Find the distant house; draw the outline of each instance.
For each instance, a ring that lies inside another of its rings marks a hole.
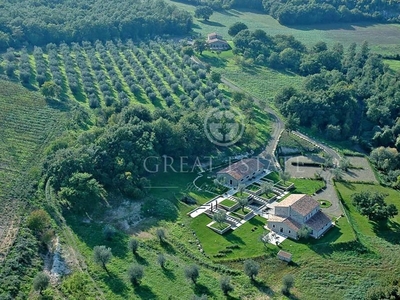
[[[288,252],[281,250],[280,250],[277,255],[277,257],[281,260],[288,262],[291,262],[292,258],[292,254]]]
[[[223,39],[223,37],[214,32],[214,33],[209,34],[206,41],[210,50],[227,50],[231,49],[231,48],[227,41]]]
[[[271,230],[279,234],[287,236],[294,239],[298,239],[298,232],[304,225],[312,229],[310,235],[315,238],[319,238],[332,226],[332,222],[328,216],[321,211],[319,202],[314,199],[310,196],[303,194],[292,194],[276,205],[274,208],[274,214],[269,217],[267,226]]]
[[[217,179],[227,185],[232,187],[236,187],[240,184],[244,184],[244,183],[252,178],[257,176],[263,172],[265,168],[264,164],[257,159],[243,159],[217,172]]]

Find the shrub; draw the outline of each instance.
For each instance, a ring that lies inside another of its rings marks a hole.
[[[131,252],[135,255],[136,254],[139,247],[139,241],[137,239],[131,238],[128,243],[128,247]]]
[[[224,276],[220,278],[220,287],[224,294],[225,295],[226,295],[234,289],[232,285],[231,284],[231,278],[228,276]]]
[[[260,266],[258,263],[252,260],[246,260],[244,263],[244,273],[252,280],[256,279],[255,278],[258,274]]]
[[[191,280],[195,285],[199,276],[199,267],[196,265],[189,265],[191,266],[187,266],[184,271],[185,273],[185,277],[190,280]]]
[[[43,272],[39,272],[35,277],[33,281],[33,287],[35,291],[39,291],[40,294],[42,294],[42,291],[46,289],[48,287],[50,280],[49,276]]]
[[[144,275],[144,271],[143,266],[136,264],[134,265],[132,265],[128,270],[128,277],[130,282],[134,285],[138,285],[140,284],[140,280],[142,279]]]
[[[283,277],[283,285],[281,290],[283,294],[287,295],[290,294],[290,290],[294,285],[294,279],[293,275],[289,274]]]

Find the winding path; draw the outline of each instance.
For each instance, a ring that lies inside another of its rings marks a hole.
[[[272,128],[271,137],[264,149],[258,156],[263,159],[265,159],[274,164],[279,171],[280,167],[275,156],[275,152],[280,136],[284,129],[285,125],[281,117],[270,107],[265,107],[265,111],[271,115],[271,119],[274,120]],[[326,188],[319,196],[331,202],[332,206],[325,211],[332,216],[338,216],[342,214],[342,210],[340,204],[334,185],[330,171],[325,171],[321,174],[326,181]],[[316,141],[309,137],[297,131],[293,131],[293,133],[311,143],[316,145],[332,157],[335,164],[339,164],[340,156],[335,150],[320,142]],[[249,94],[241,88],[224,77],[222,77],[221,81],[232,90],[241,92],[247,94]],[[255,103],[258,104],[262,101],[252,95],[250,95]]]

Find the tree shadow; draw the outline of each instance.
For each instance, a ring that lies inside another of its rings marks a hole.
[[[115,274],[109,271],[109,275],[108,276],[105,272],[101,277],[102,281],[108,286],[113,293],[123,296],[127,296],[128,287],[127,286],[124,281]]]
[[[213,297],[215,296],[214,292],[213,292],[206,286],[202,284],[198,283],[195,284],[194,290],[195,294],[199,295],[203,295],[204,294],[208,296]]]
[[[269,297],[273,297],[274,295],[274,291],[268,286],[263,282],[255,280],[252,281],[253,284],[259,291],[260,292],[269,296]]]
[[[144,257],[140,256],[137,252],[134,256],[135,259],[138,264],[148,266],[149,264],[147,260]]]
[[[373,230],[376,235],[381,238],[392,244],[400,245],[400,224],[397,223],[390,220],[386,220],[388,221],[375,222],[371,222],[373,225]]]
[[[174,255],[176,254],[176,250],[174,248],[172,244],[171,245],[168,241],[164,241],[160,243],[161,247],[163,248],[165,252],[169,254]]]
[[[351,190],[355,190],[355,188],[354,184],[348,181],[341,181],[340,183],[346,187],[347,188]]]
[[[245,241],[244,243],[243,239],[236,235],[232,232],[230,233],[229,234],[225,236],[226,240],[227,240],[232,243],[235,244],[240,244],[245,245]]]
[[[206,20],[199,20],[199,22],[205,25],[207,25],[217,27],[226,27],[225,25],[218,22]]]
[[[166,267],[161,269],[163,270],[162,271],[163,273],[169,280],[174,281],[175,281],[176,277],[176,275],[172,272],[174,271]]]
[[[134,292],[135,290],[135,294],[139,296],[142,299],[156,299],[157,297],[156,293],[155,295],[154,293],[150,287],[146,285],[142,285],[135,287]]]

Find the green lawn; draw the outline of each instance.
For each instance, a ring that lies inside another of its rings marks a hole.
[[[336,187],[343,201],[346,208],[349,212],[354,226],[359,233],[366,236],[378,236],[388,240],[400,242],[400,214],[386,223],[384,222],[379,223],[371,221],[368,221],[367,217],[361,215],[352,204],[351,198],[352,194],[366,190],[380,192],[386,195],[385,202],[389,204],[395,204],[400,211],[400,192],[395,190],[377,185],[354,184],[345,182],[346,183],[336,182]]]
[[[248,185],[247,189],[254,192],[259,190],[260,188],[260,186],[255,184],[253,184],[249,186]]]
[[[265,224],[265,219],[257,216],[253,218],[237,229],[229,232],[223,235],[220,235],[209,228],[206,225],[211,222],[210,218],[203,214],[192,220],[191,227],[196,233],[206,253],[211,256],[215,255],[220,251],[226,249],[226,247],[234,245],[239,245],[240,249],[234,249],[232,253],[228,253],[223,259],[231,259],[255,257],[265,254],[265,249],[263,245],[259,240],[259,236],[265,232],[263,227]]]
[[[398,60],[384,60],[384,63],[388,65],[389,65],[389,66],[392,70],[398,72],[396,71],[400,71],[400,61]]]
[[[290,181],[294,183],[295,187],[295,188],[292,192],[292,193],[301,194],[306,194],[311,195],[315,193],[318,190],[324,187],[325,187],[325,182],[321,180],[306,179],[298,178],[291,178]]]
[[[284,187],[289,187],[293,182],[293,180],[284,182],[281,178],[278,172],[272,172],[268,174],[265,178],[273,181],[274,183]]]
[[[222,205],[229,207],[231,207],[237,204],[237,202],[229,199],[226,199],[221,202],[219,203]]]
[[[212,224],[211,227],[216,229],[219,230],[223,230],[228,227],[230,226],[230,224],[225,222],[221,224],[216,223]]]
[[[240,208],[231,213],[231,215],[238,217],[242,219],[249,213],[252,211],[246,208],[245,207],[243,211],[242,208]]]

